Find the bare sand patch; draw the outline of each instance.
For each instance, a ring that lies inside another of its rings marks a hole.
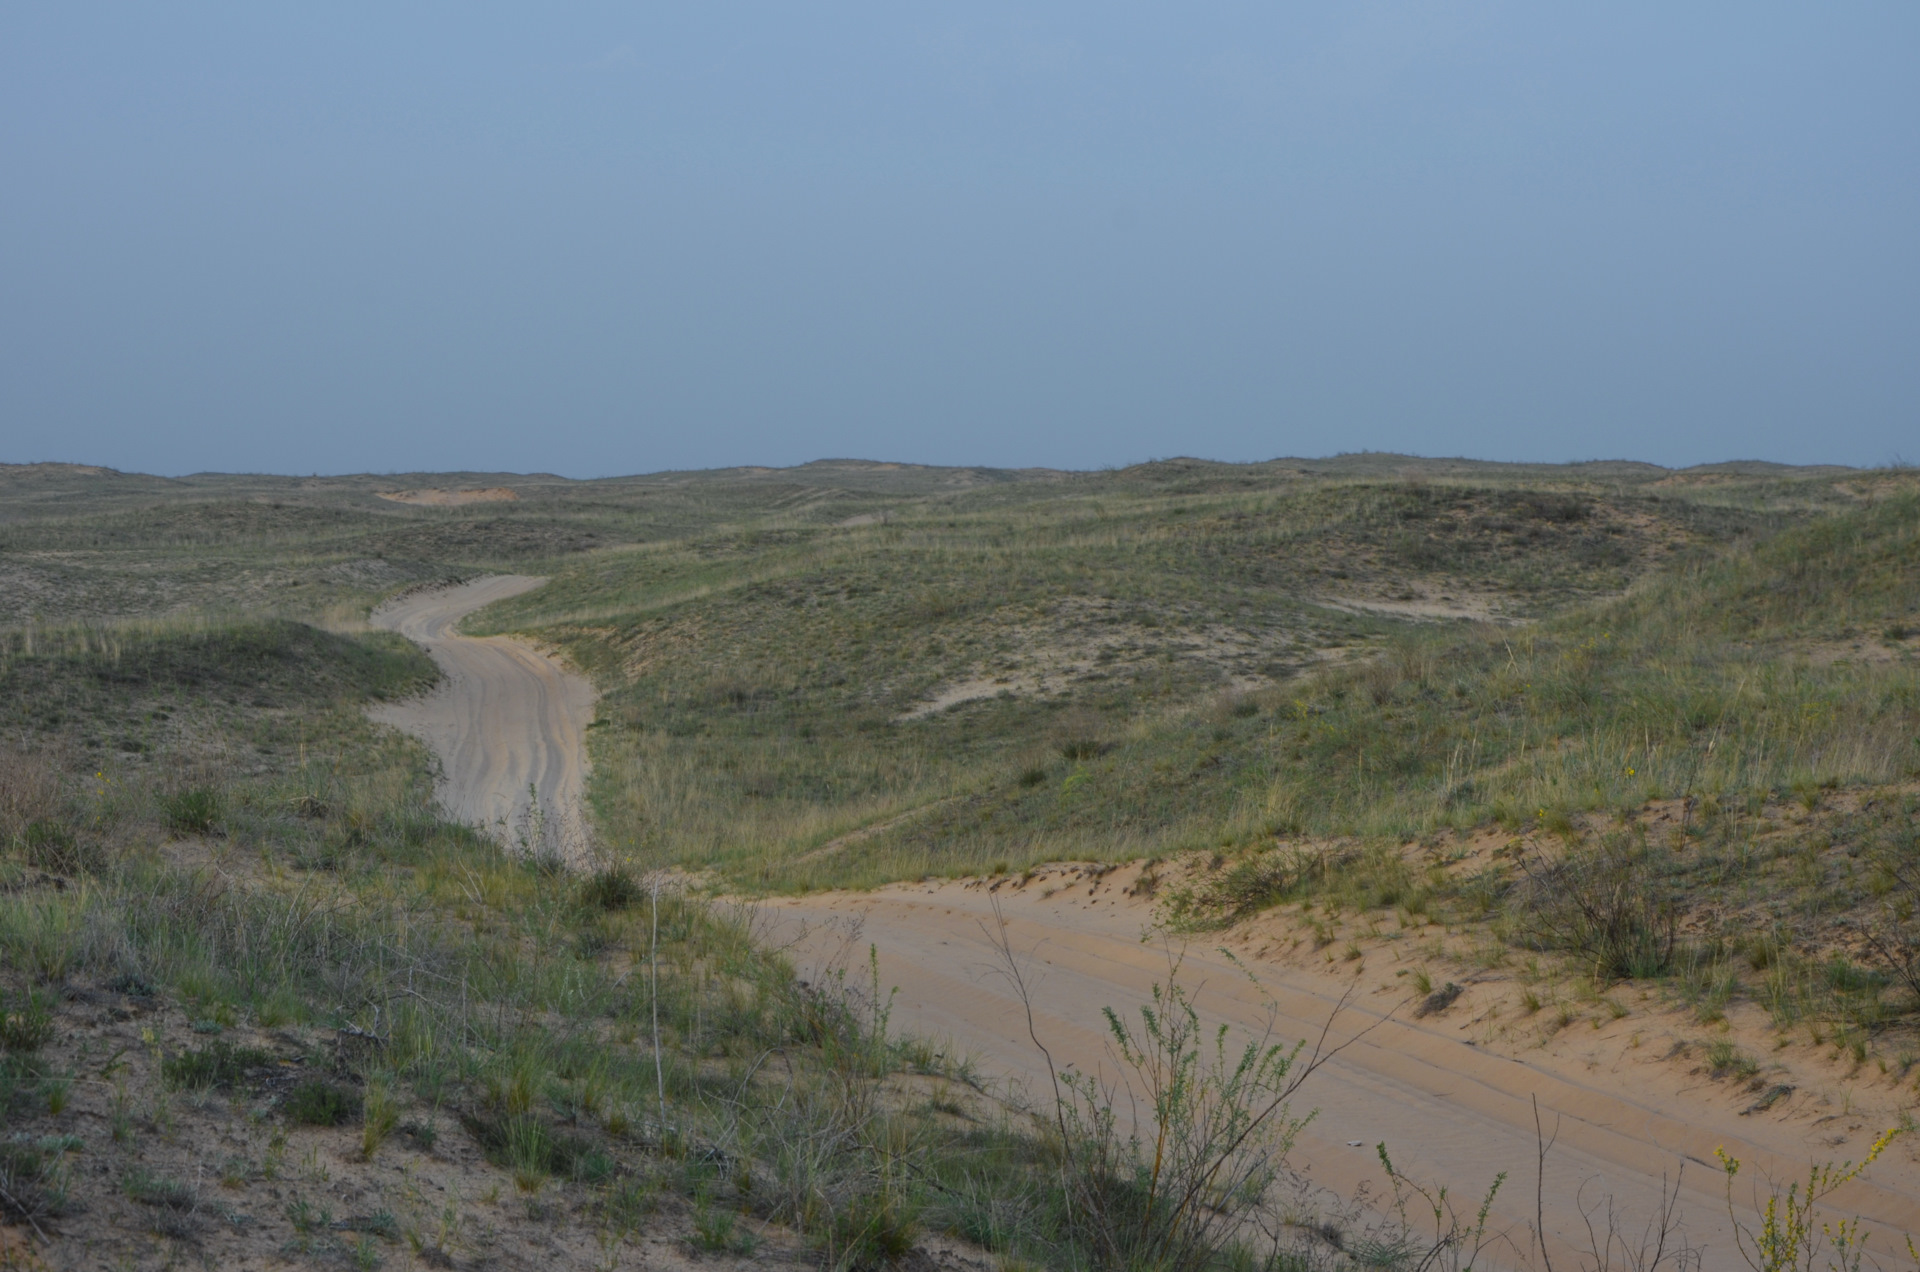
[[[1264,687],[1318,660],[1308,631],[1292,628],[1248,629],[1175,612],[1135,613],[1109,601],[1076,598],[1056,603],[1043,613],[995,626],[1004,648],[938,688],[897,719],[922,719],[961,704],[1006,695],[1047,698],[1067,694],[1083,683],[1133,674],[1159,660],[1171,658],[1206,664],[1220,674],[1224,687],[1240,693]]]
[[[1514,622],[1500,613],[1499,602],[1494,597],[1441,595],[1391,599],[1342,596],[1316,598],[1314,604],[1350,614],[1430,621]]]
[[[1142,870],[1066,864],[1015,877],[895,885],[866,893],[827,893],[762,902],[759,920],[805,972],[875,948],[883,983],[898,987],[895,1022],[981,1058],[988,1068],[1040,1095],[1046,1088],[1045,1062],[1027,1035],[1027,1016],[997,962],[989,934],[1002,922],[1014,948],[1028,958],[1035,1027],[1057,1062],[1109,1080],[1119,1077],[1101,1010],[1132,1011],[1175,960],[1207,1017],[1256,1034],[1270,1018],[1281,1040],[1316,1039],[1331,1016],[1330,1043],[1352,1042],[1309,1082],[1301,1101],[1320,1112],[1299,1139],[1294,1161],[1320,1186],[1342,1196],[1388,1194],[1373,1145],[1386,1142],[1398,1168],[1476,1199],[1502,1170],[1514,1173],[1492,1210],[1497,1226],[1533,1221],[1534,1100],[1558,1140],[1545,1168],[1545,1219],[1566,1250],[1584,1229],[1580,1207],[1612,1196],[1637,1225],[1654,1212],[1662,1186],[1678,1173],[1688,1237],[1711,1248],[1710,1267],[1732,1251],[1717,1147],[1749,1163],[1742,1177],[1803,1178],[1811,1162],[1860,1157],[1876,1132],[1899,1122],[1902,1093],[1846,1075],[1813,1050],[1779,1051],[1757,1009],[1735,1011],[1711,1027],[1641,991],[1615,990],[1622,1014],[1591,1002],[1529,1010],[1512,973],[1432,968],[1462,984],[1452,1004],[1415,1020],[1413,979],[1451,932],[1355,934],[1349,946],[1322,946],[1289,915],[1272,911],[1226,932],[1179,942],[1158,929]],[[1920,1231],[1920,1164],[1902,1142],[1837,1200],[1881,1232]],[[1713,1076],[1704,1057],[1710,1041],[1743,1040],[1762,1058],[1761,1085]]]
[[[375,492],[383,500],[418,506],[455,506],[478,503],[511,502],[520,500],[518,494],[509,487],[454,489],[434,488]]]

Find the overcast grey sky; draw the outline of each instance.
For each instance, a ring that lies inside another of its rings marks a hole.
[[[1920,453],[1920,6],[1711,4],[1009,4],[958,4],[12,4],[0,9],[0,460],[67,459],[152,471],[548,470],[578,476],[850,455],[929,462],[1090,467],[1180,453],[1236,460],[1373,448],[1512,459],[1631,457],[1680,464],[1735,457],[1872,464]]]

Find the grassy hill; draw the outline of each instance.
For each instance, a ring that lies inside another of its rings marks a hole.
[[[1295,822],[1368,834],[1433,818],[1393,804],[1409,760],[1331,744],[1326,720],[1311,745],[1335,774],[1309,764],[1289,721],[1332,687],[1361,677],[1390,697],[1392,668],[1444,657],[1448,631],[1483,625],[1495,650],[1554,641],[1551,619],[1778,533],[1837,497],[1826,479],[1719,487],[1713,500],[1573,480],[1531,485],[1397,478],[1388,482],[1173,464],[1009,500],[1005,491],[902,505],[862,525],[731,526],[671,543],[594,554],[560,566],[551,584],[484,615],[488,630],[527,630],[564,648],[607,689],[594,742],[596,807],[610,844],[637,858],[719,869],[736,882],[788,886],[870,882],[1059,858],[1153,855]],[[1467,800],[1474,772],[1502,745],[1467,728],[1461,756],[1447,742],[1455,817],[1489,816],[1496,794]],[[1345,801],[1309,811],[1287,792],[1295,784]]]
[[[121,1267],[301,1260],[319,1265],[607,1263],[664,1234],[703,1260],[878,1268],[930,1230],[967,1237],[1012,1266],[1102,1267],[1113,1242],[1060,1202],[1064,1142],[982,1099],[965,1064],[887,1033],[884,998],[855,975],[808,987],[721,910],[668,896],[657,912],[632,866],[709,868],[729,888],[794,888],[1198,849],[1166,883],[1170,914],[1197,927],[1285,905],[1324,947],[1443,922],[1494,961],[1525,950],[1593,986],[1622,975],[1670,987],[1707,1016],[1744,994],[1866,1064],[1920,1007],[1920,844],[1920,503],[1908,474],[1725,465],[1679,472],[1626,463],[1520,467],[1358,456],[1240,466],[1177,460],[1098,474],[929,469],[855,462],[583,482],[493,474],[162,479],[58,466],[0,468],[0,582],[15,605],[0,643],[0,1213],[0,1259],[31,1266],[34,1229]],[[558,876],[436,816],[425,753],[366,722],[365,705],[430,683],[432,665],[402,641],[358,629],[370,606],[400,587],[503,568],[550,573],[553,582],[479,617],[563,647],[602,687],[592,805],[610,868],[583,880]],[[506,488],[516,498],[432,505],[382,495]]]

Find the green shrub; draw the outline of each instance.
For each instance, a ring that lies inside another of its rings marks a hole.
[[[918,1211],[898,1189],[884,1188],[855,1195],[836,1208],[828,1225],[818,1238],[833,1267],[858,1270],[876,1269],[896,1263],[911,1250],[919,1234]]]
[[[22,837],[24,857],[29,865],[64,875],[98,868],[98,854],[89,850],[80,841],[72,829],[64,824],[50,819],[37,819],[28,825]]]
[[[234,1085],[244,1079],[249,1071],[275,1065],[277,1057],[263,1049],[237,1047],[227,1041],[218,1041],[203,1049],[165,1057],[162,1062],[162,1077],[173,1086],[200,1089]]]
[[[61,1214],[68,1196],[68,1175],[63,1153],[73,1146],[65,1142],[44,1140],[38,1143],[15,1141],[0,1142],[0,1214],[11,1220],[37,1220]]]
[[[581,901],[587,906],[609,911],[624,910],[638,903],[645,895],[645,889],[641,881],[626,867],[617,865],[600,870],[589,876],[581,885]]]
[[[1673,968],[1677,936],[1676,913],[1654,871],[1648,847],[1612,837],[1595,846],[1570,849],[1556,860],[1523,864],[1526,884],[1516,931],[1522,942],[1535,948],[1568,950],[1584,960],[1597,980],[1658,977]]]
[[[169,829],[182,834],[211,834],[217,829],[222,816],[222,801],[217,791],[207,788],[192,788],[162,796],[160,803],[163,818]]]
[[[296,1086],[286,1097],[283,1108],[289,1120],[299,1125],[322,1126],[339,1126],[358,1115],[361,1101],[357,1093],[338,1084],[320,1079],[309,1079]]]
[[[500,1117],[477,1114],[464,1115],[461,1122],[481,1147],[489,1161],[512,1170],[521,1186],[530,1192],[544,1176],[556,1175],[592,1183],[603,1182],[613,1176],[613,1163],[604,1151],[584,1138],[558,1134],[546,1122],[528,1112]]]
[[[28,990],[14,996],[0,990],[0,1046],[11,1052],[35,1052],[52,1039],[53,1021],[51,1007],[46,997],[37,991]]]
[[[199,1204],[197,1193],[189,1184],[136,1166],[123,1178],[123,1189],[129,1198],[141,1204],[182,1212],[193,1211]]]

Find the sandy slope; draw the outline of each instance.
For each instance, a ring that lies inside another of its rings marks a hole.
[[[374,709],[372,717],[418,736],[431,747],[443,767],[437,795],[452,817],[503,835],[511,843],[557,853],[576,863],[584,858],[587,843],[581,805],[586,768],[584,730],[593,718],[594,691],[589,683],[537,649],[508,637],[463,637],[454,630],[460,620],[480,607],[541,585],[545,579],[521,576],[490,576],[453,588],[415,593],[384,606],[371,617],[374,625],[403,634],[425,647],[442,670],[445,680],[431,695]]]
[[[1319,1112],[1294,1156],[1315,1181],[1342,1196],[1385,1186],[1373,1145],[1384,1140],[1402,1171],[1448,1184],[1469,1211],[1499,1171],[1511,1172],[1495,1206],[1496,1221],[1522,1230],[1533,1218],[1536,1143],[1533,1098],[1559,1137],[1546,1169],[1546,1228],[1566,1247],[1585,1249],[1580,1199],[1602,1205],[1609,1193],[1639,1224],[1656,1206],[1662,1177],[1685,1167],[1682,1201],[1688,1237],[1709,1247],[1706,1268],[1741,1266],[1730,1243],[1722,1177],[1713,1160],[1718,1145],[1746,1161],[1739,1196],[1759,1171],[1802,1179],[1810,1162],[1860,1157],[1881,1123],[1807,1090],[1777,1110],[1742,1116],[1755,1098],[1712,1082],[1674,1055],[1671,1020],[1645,1013],[1595,1029],[1583,1022],[1562,1032],[1560,1046],[1529,1042],[1472,1018],[1472,999],[1441,1015],[1411,1020],[1406,984],[1376,950],[1356,978],[1260,959],[1251,945],[1237,941],[1238,969],[1204,937],[1186,949],[1182,982],[1199,988],[1203,1016],[1254,1026],[1265,1020],[1269,992],[1281,1038],[1315,1038],[1349,985],[1358,993],[1331,1033],[1335,1044],[1363,1034],[1311,1079],[1301,1098]],[[894,1020],[903,1028],[945,1037],[995,1070],[1045,1085],[1045,1069],[1026,1033],[1026,1019],[983,931],[998,899],[1015,949],[1031,954],[1039,1035],[1060,1063],[1115,1074],[1101,1013],[1107,1004],[1129,1012],[1168,971],[1168,948],[1146,933],[1152,911],[1123,892],[1135,873],[1129,869],[1096,881],[1062,874],[1021,887],[1013,881],[903,885],[864,894],[829,894],[764,903],[758,921],[808,969],[841,956],[861,975],[869,943],[877,947],[883,985],[900,987]],[[1911,1145],[1897,1143],[1864,1180],[1842,1195],[1881,1234],[1875,1248],[1899,1249],[1898,1232],[1920,1231],[1920,1174]]]

